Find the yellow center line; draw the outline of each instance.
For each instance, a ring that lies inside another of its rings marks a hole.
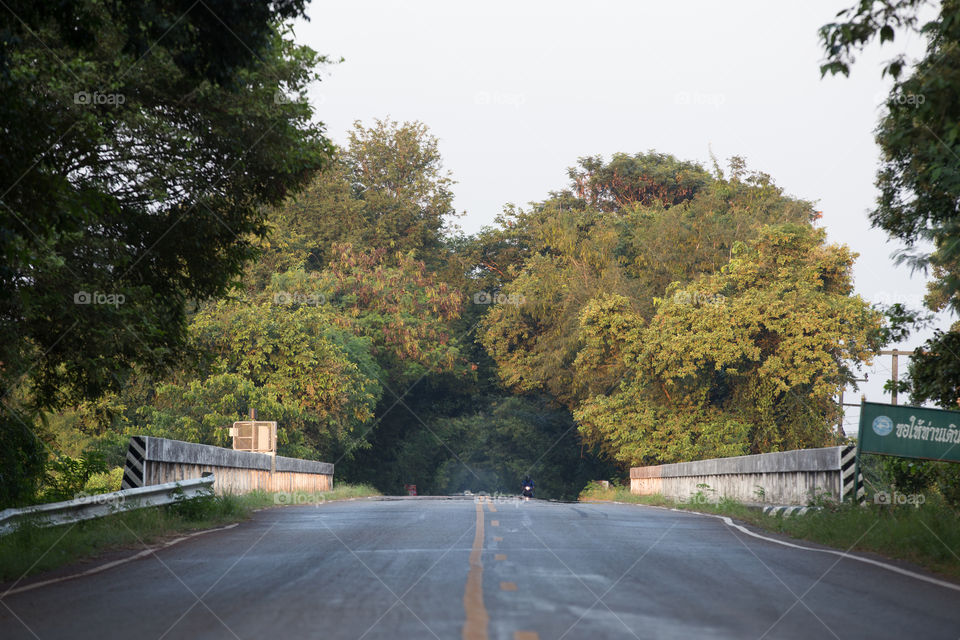
[[[489,511],[492,512],[497,512],[497,510],[493,504],[492,502],[488,502],[487,505]]]
[[[491,526],[498,527],[500,524],[498,520],[492,520],[491,522]]]
[[[492,539],[496,542],[502,542],[503,540],[503,538],[498,536],[496,536]]]
[[[500,589],[504,591],[516,591],[517,587],[516,583],[512,582],[504,581],[500,581]]]
[[[515,631],[513,635],[513,640],[539,640],[539,636],[537,632],[531,631]]]
[[[462,639],[467,640],[487,640],[489,617],[483,601],[483,565],[481,559],[484,541],[484,514],[481,502],[476,502],[476,527],[475,536],[469,560],[470,568],[468,574],[463,601],[466,618],[462,631]]]
[[[495,554],[495,558],[494,556],[495,561],[501,561],[506,560],[507,557],[506,554]]]

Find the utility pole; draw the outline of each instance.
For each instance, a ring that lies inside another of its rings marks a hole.
[[[839,398],[838,402],[840,409],[840,416],[838,422],[838,434],[843,437],[845,433],[843,426],[844,417],[843,412],[843,406],[858,407],[862,406],[858,403],[844,403],[844,391],[842,388],[839,393]],[[865,374],[863,379],[855,378],[850,381],[854,382],[868,382],[868,374]]]
[[[892,381],[891,404],[896,405],[898,404],[898,391],[897,387],[898,379],[898,357],[901,355],[905,355],[909,357],[911,351],[903,351],[896,349],[891,350],[885,350],[880,352],[881,355],[889,355],[892,357],[891,368]]]

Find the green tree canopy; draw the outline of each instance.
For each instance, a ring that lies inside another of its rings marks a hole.
[[[504,242],[502,263],[511,263],[499,289],[516,303],[494,305],[481,325],[481,341],[497,363],[499,373],[507,387],[524,393],[536,389],[546,391],[572,408],[582,399],[586,387],[575,379],[573,364],[579,350],[581,337],[580,314],[586,303],[600,293],[623,295],[632,300],[641,316],[648,319],[655,313],[654,301],[673,282],[686,283],[724,267],[736,242],[752,239],[763,224],[787,222],[808,224],[819,216],[810,203],[788,197],[763,173],[746,174],[739,159],[734,159],[732,177],[702,178],[703,184],[679,204],[625,202],[615,211],[601,211],[562,193],[527,210],[509,210],[501,220]],[[634,166],[651,167],[662,161],[669,170],[649,171],[644,183],[666,178],[673,185],[675,166],[689,166],[663,154],[633,157]],[[613,368],[585,378],[593,392],[611,391],[622,371]],[[621,163],[625,156],[618,156],[611,163]]]
[[[724,270],[687,284],[670,286],[666,297],[656,300],[657,313],[648,322],[638,315],[627,298],[606,296],[590,302],[580,318],[586,332],[585,348],[577,363],[585,377],[599,367],[621,364],[629,371],[616,393],[592,395],[575,413],[588,442],[605,445],[617,459],[636,465],[810,447],[824,446],[837,438],[829,425],[837,418],[835,396],[853,377],[850,364],[867,361],[878,348],[882,315],[852,293],[850,273],[854,257],[846,248],[824,244],[825,233],[800,224],[764,227],[753,242],[738,244]]]
[[[443,227],[455,214],[452,204],[452,178],[443,168],[437,140],[421,122],[398,123],[388,119],[375,121],[369,128],[356,121],[348,135],[347,146],[337,150],[331,166],[317,176],[301,191],[270,212],[271,234],[262,242],[263,256],[250,270],[247,286],[263,287],[274,273],[293,268],[320,271],[335,257],[334,245],[349,244],[366,249],[383,249],[388,259],[401,254],[412,254],[434,269],[440,268],[447,257],[441,233]]]
[[[214,0],[204,3],[164,0],[41,2],[11,0],[0,11],[0,126],[5,140],[0,153],[0,380],[4,406],[0,427],[4,442],[29,442],[16,433],[34,431],[39,412],[94,398],[122,386],[126,373],[137,363],[155,369],[177,361],[186,339],[186,301],[222,295],[256,251],[256,239],[265,233],[264,206],[279,203],[326,163],[331,148],[309,105],[300,99],[325,57],[294,43],[281,23],[303,15],[303,0],[242,3]],[[14,456],[22,470],[44,456],[35,448]]]
[[[855,54],[874,39],[886,44],[905,32],[920,33],[926,42],[926,54],[913,65],[902,53],[889,61],[883,71],[896,79],[875,135],[882,154],[876,182],[880,192],[876,207],[869,216],[873,224],[908,246],[898,257],[912,267],[927,270],[933,275],[926,300],[929,309],[960,312],[960,154],[960,13],[960,5],[954,0],[934,4],[923,0],[865,0],[837,15],[841,20],[823,26],[821,35],[827,58],[820,71],[848,74]],[[960,341],[960,325],[955,325],[945,332],[939,331],[922,348],[918,348],[911,363],[908,384],[913,402],[935,401],[943,407],[955,408],[960,395],[960,372],[957,368],[957,346]],[[921,12],[932,8],[932,19],[922,23]]]
[[[713,176],[669,156],[653,154],[614,157],[607,168],[588,158],[571,175],[615,176],[627,173],[623,166],[642,169],[632,180],[646,188],[620,191],[615,202],[569,190],[525,210],[509,209],[502,218],[502,245],[484,239],[485,246],[502,252],[499,298],[482,320],[480,339],[495,362],[502,384],[517,393],[546,392],[573,411],[588,444],[601,447],[621,463],[669,461],[820,445],[833,438],[829,425],[837,412],[831,396],[853,377],[847,368],[868,358],[880,345],[881,316],[852,295],[849,270],[854,258],[845,248],[824,245],[824,234],[811,226],[820,215],[809,202],[787,197],[765,173],[748,173],[741,158],[732,158],[729,178],[717,168]],[[674,193],[677,183],[692,185]]]

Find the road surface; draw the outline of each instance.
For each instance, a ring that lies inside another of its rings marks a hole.
[[[568,638],[960,638],[960,591],[838,556],[789,547],[750,536],[713,517],[631,505],[530,502],[475,503],[471,500],[412,500],[352,501],[264,510],[232,529],[205,534],[101,573],[7,595],[0,599],[0,639],[134,639],[439,638],[526,640]]]

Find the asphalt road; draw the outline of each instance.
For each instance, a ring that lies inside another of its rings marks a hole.
[[[751,537],[715,518],[646,507],[613,504],[499,503],[479,505],[469,500],[398,500],[345,502],[265,510],[233,529],[206,534],[103,572],[0,598],[0,639],[22,639],[303,638],[494,638],[512,640],[559,638],[960,638],[960,592],[836,555],[791,548]]]

